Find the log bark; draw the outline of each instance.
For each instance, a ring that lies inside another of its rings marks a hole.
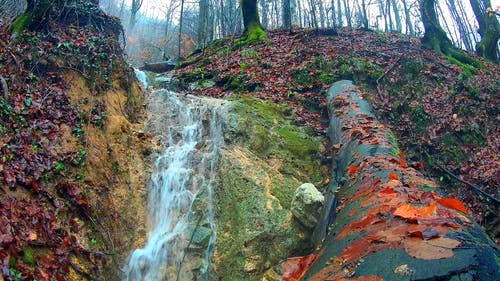
[[[144,63],[146,64],[138,69],[145,71],[149,71],[157,73],[161,73],[175,69],[176,63],[175,61],[168,60],[170,61],[166,61],[154,63]]]
[[[317,260],[306,271],[293,274],[307,280],[500,280],[499,249],[468,215],[468,211],[458,199],[442,197],[437,183],[427,178],[414,168],[408,166],[393,134],[376,119],[363,92],[349,81],[341,81],[334,84],[329,92],[328,105],[331,118],[330,135],[333,146],[338,148],[333,175],[327,202],[335,202],[334,195],[338,197],[339,206],[326,206],[323,221],[327,222],[336,214],[335,219],[328,228],[318,227],[320,232],[328,229],[318,251],[312,255]]]

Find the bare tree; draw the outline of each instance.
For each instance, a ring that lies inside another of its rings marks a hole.
[[[414,32],[413,24],[411,20],[410,11],[407,2],[407,0],[402,0],[405,16],[406,27],[407,29],[407,33],[409,32],[410,35],[415,35],[415,30]]]
[[[495,13],[492,9],[490,0],[470,0],[474,13],[479,24],[479,29],[478,31],[481,36],[481,40],[477,43],[476,47],[476,51],[478,55],[482,56],[494,62],[499,62],[498,41],[500,38],[500,28],[498,20]]]
[[[137,13],[140,9],[143,3],[143,0],[132,0],[131,12],[129,22],[129,30],[133,30],[134,27],[137,21],[136,17],[137,15]],[[97,1],[99,0],[95,0]]]
[[[291,0],[283,0],[283,9],[282,13],[283,17],[283,29],[291,29],[292,25],[291,16]]]
[[[422,20],[424,27],[425,31],[424,36],[422,39],[422,43],[430,47],[439,53],[448,53],[448,52],[452,46],[452,44],[446,33],[442,28],[439,23],[435,7],[436,3],[436,0],[420,0],[420,9]]]

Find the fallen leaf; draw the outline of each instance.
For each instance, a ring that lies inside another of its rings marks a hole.
[[[431,216],[436,212],[436,208],[437,208],[436,204],[432,204],[429,206],[420,208],[410,205],[405,204],[405,205],[400,206],[394,211],[393,215],[396,216],[413,221],[414,221],[418,220],[416,219],[422,217],[427,217]]]
[[[390,176],[388,177],[395,180],[399,180],[399,176],[395,173],[391,173],[387,176]]]
[[[437,200],[439,204],[447,208],[455,209],[456,210],[461,212],[465,214],[468,214],[468,212],[464,204],[459,200],[455,198],[442,198]]]
[[[353,174],[354,173],[359,171],[359,167],[355,166],[356,165],[351,165],[350,167],[349,165],[348,172],[349,170],[349,175]]]
[[[427,240],[423,240],[419,238],[411,238],[405,239],[404,244],[405,251],[411,256],[415,258],[427,260],[450,258],[454,256],[453,252],[452,250],[460,245],[460,242],[456,240],[444,237],[440,237],[435,239]]]
[[[315,254],[311,254],[311,255],[287,259],[283,266],[283,271],[282,275],[283,281],[291,281],[300,280],[306,272],[309,267],[314,263],[318,256]]]
[[[37,240],[37,233],[33,231],[30,231],[28,235],[28,240],[32,241]]]

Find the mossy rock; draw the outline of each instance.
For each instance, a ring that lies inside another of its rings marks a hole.
[[[311,232],[292,217],[291,205],[295,190],[304,182],[315,182],[321,184],[324,174],[320,171],[326,171],[319,161],[311,155],[320,152],[323,139],[310,135],[306,129],[293,125],[290,105],[261,100],[247,95],[232,95],[232,108],[228,112],[224,131],[226,145],[222,150],[218,178],[219,183],[214,191],[217,204],[217,238],[215,255],[216,265],[215,275],[222,280],[261,280],[266,271],[288,257],[306,254],[311,247],[310,238]]]

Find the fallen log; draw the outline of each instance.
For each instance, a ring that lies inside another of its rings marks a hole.
[[[176,61],[172,60],[166,60],[168,61],[164,61],[155,63],[145,63],[143,67],[138,68],[143,71],[149,71],[157,73],[161,73],[172,70],[174,69],[176,65]]]
[[[393,134],[376,119],[362,91],[349,81],[339,81],[332,86],[329,92],[328,104],[331,121],[330,136],[333,145],[339,149],[336,155],[337,160],[328,202],[335,202],[332,197],[337,196],[339,206],[326,206],[323,221],[327,222],[332,212],[336,212],[336,218],[330,226],[317,252],[310,256],[314,258],[289,260],[283,268],[294,268],[295,272],[283,272],[283,280],[386,280],[500,280],[499,249],[470,217],[466,208],[458,199],[445,197],[440,193],[438,184],[407,165]],[[297,264],[303,260],[315,260],[312,264]]]

